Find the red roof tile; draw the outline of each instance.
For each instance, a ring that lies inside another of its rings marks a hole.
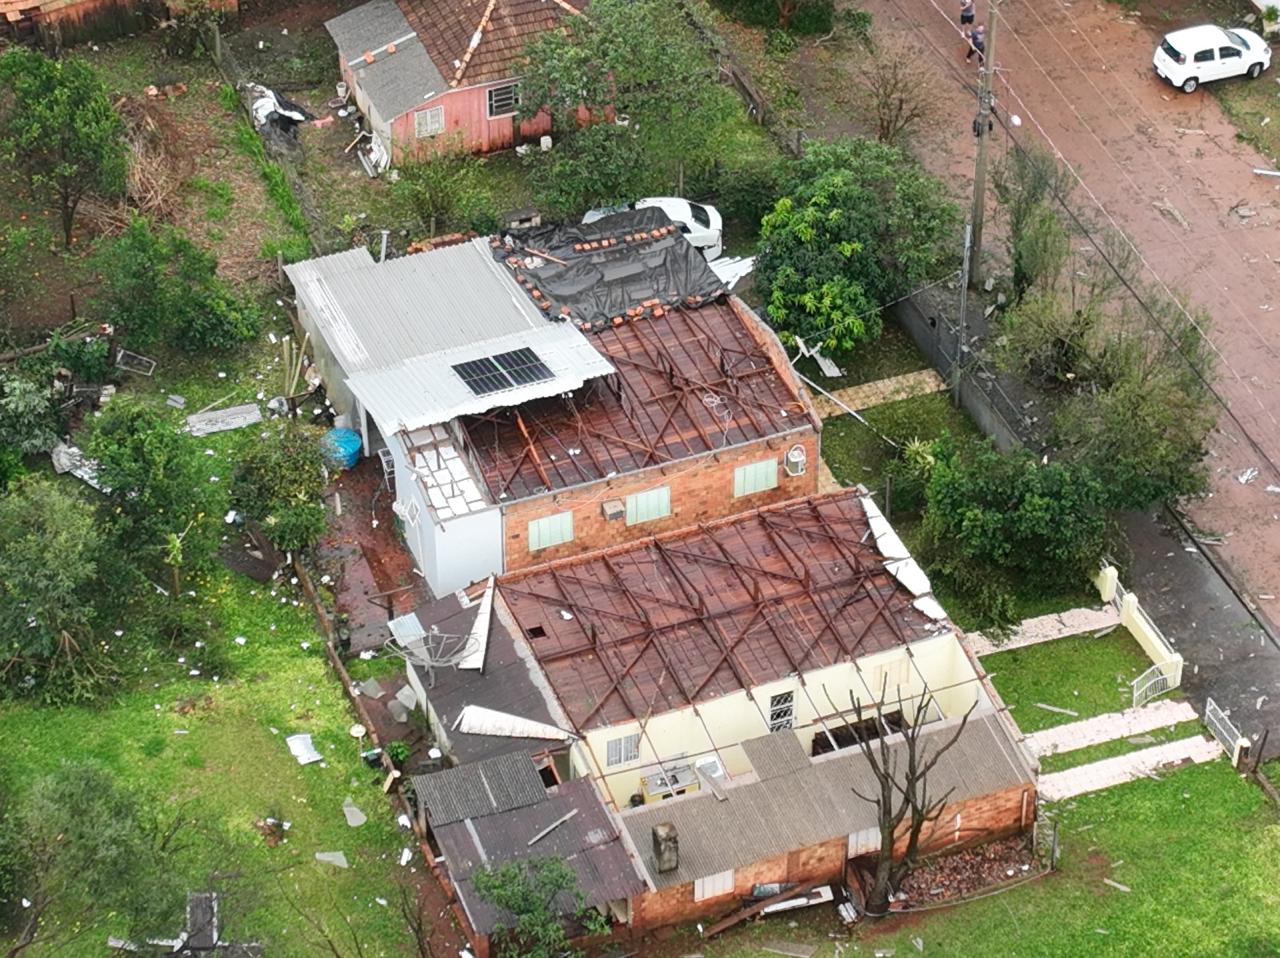
[[[513,77],[519,73],[518,59],[525,44],[536,35],[554,27],[572,10],[581,10],[586,0],[397,0],[398,5],[442,75],[455,87],[471,86]],[[479,32],[480,42],[471,50],[472,39]]]

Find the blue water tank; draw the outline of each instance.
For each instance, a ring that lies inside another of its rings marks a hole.
[[[359,460],[362,446],[362,440],[360,434],[353,430],[345,428],[334,428],[327,433],[323,441],[325,454],[332,464],[344,469],[353,468]]]

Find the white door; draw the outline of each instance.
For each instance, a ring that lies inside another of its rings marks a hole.
[[[1194,73],[1202,83],[1208,81],[1218,79],[1220,75],[1220,67],[1213,47],[1195,52],[1192,58],[1192,68]]]
[[[1232,77],[1244,74],[1247,68],[1242,50],[1232,45],[1227,45],[1219,48],[1218,52],[1219,64],[1219,77]]]

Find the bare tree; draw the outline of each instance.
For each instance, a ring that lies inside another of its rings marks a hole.
[[[922,830],[939,818],[954,789],[950,787],[940,795],[931,794],[928,778],[940,759],[959,739],[976,704],[976,700],[963,715],[952,733],[945,738],[921,735],[927,724],[923,719],[936,702],[927,688],[918,697],[912,723],[892,738],[877,734],[873,728],[884,711],[886,697],[884,684],[872,714],[853,696],[856,736],[874,781],[874,789],[865,793],[855,786],[853,792],[864,800],[876,806],[881,842],[870,889],[866,889],[865,911],[872,918],[888,914],[890,897],[917,865]],[[900,855],[894,853],[903,838],[906,842]]]
[[[876,139],[891,145],[900,145],[941,116],[943,111],[939,84],[934,74],[919,67],[925,58],[923,53],[909,44],[877,38],[873,47],[863,60],[863,67],[855,81],[857,92],[853,103],[866,124],[874,129]]]

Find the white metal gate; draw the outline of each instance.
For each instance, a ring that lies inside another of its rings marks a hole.
[[[1133,707],[1137,708],[1175,687],[1173,676],[1169,673],[1173,671],[1171,662],[1152,666],[1131,682]]]
[[[1215,737],[1224,748],[1231,759],[1233,766],[1238,767],[1241,760],[1248,752],[1249,742],[1234,725],[1213,699],[1209,698],[1206,702],[1204,721]]]

